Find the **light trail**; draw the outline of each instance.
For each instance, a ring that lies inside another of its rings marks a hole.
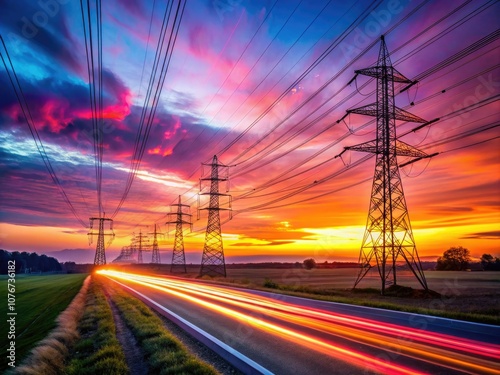
[[[211,285],[210,286],[174,279],[170,279],[148,276],[138,275],[143,279],[153,284],[175,288],[182,290],[191,290],[201,296],[219,296],[212,298],[228,303],[233,303],[232,300],[245,303],[245,307],[250,307],[249,304],[251,304],[263,307],[270,313],[274,310],[278,310],[285,311],[307,316],[312,316],[326,321],[346,324],[358,328],[365,328],[383,333],[385,336],[389,333],[399,337],[403,336],[422,341],[428,344],[444,346],[453,349],[464,349],[472,353],[479,355],[489,355],[496,360],[500,360],[500,350],[498,346],[479,343],[469,340],[458,339],[447,335],[437,334],[428,338],[428,333],[407,327],[403,328],[399,326],[386,323],[381,327],[380,323],[360,318],[353,318],[349,316],[340,314],[331,315],[331,313],[309,308],[305,309],[303,307],[283,302],[278,303],[274,300],[269,298],[263,297],[258,298],[253,294],[243,292]]]
[[[370,367],[381,373],[388,374],[421,374],[422,372],[384,361],[360,351],[337,345],[334,338],[339,337],[351,342],[368,346],[454,370],[488,374],[500,374],[500,346],[447,335],[360,318],[278,301],[261,296],[233,289],[179,279],[141,275],[100,269],[99,274],[135,283],[177,297],[221,314],[297,344],[361,367]],[[317,336],[318,332],[332,338],[327,341]]]

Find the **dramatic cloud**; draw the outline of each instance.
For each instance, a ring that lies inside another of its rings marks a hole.
[[[472,233],[466,236],[462,237],[464,239],[485,239],[496,240],[500,239],[500,231],[492,231],[490,232],[489,232]]]

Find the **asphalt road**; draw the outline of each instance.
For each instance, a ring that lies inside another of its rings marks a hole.
[[[130,274],[108,273],[107,276],[138,293],[140,298],[166,316],[175,314],[193,326],[234,349],[272,373],[279,374],[458,374],[500,374],[500,327],[464,322],[453,320],[307,299],[167,277],[149,277]]]

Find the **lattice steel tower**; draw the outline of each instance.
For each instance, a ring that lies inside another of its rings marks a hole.
[[[228,181],[229,177],[229,166],[219,163],[215,154],[211,164],[203,164],[211,167],[211,173],[209,178],[200,178],[200,195],[209,195],[209,207],[202,210],[208,210],[208,219],[200,272],[200,276],[206,275],[217,276],[222,276],[226,277],[226,271],[222,237],[221,234],[221,227],[219,211],[224,210],[231,210],[231,197],[229,194],[219,193],[219,182]],[[221,208],[219,199],[222,195],[229,197],[229,208]],[[210,192],[206,193],[202,193],[201,181],[210,181]]]
[[[89,239],[89,246],[93,241],[93,236],[97,235],[97,243],[95,256],[94,261],[94,265],[102,265],[106,264],[105,246],[104,237],[107,236],[111,236],[109,241],[107,245],[109,246],[111,242],[115,235],[113,232],[113,220],[109,218],[100,217],[89,217],[90,224],[90,228],[88,233]],[[94,225],[94,221],[98,221],[98,231],[96,232],[93,231]],[[109,222],[109,232],[111,233],[106,233],[104,223]]]
[[[381,280],[381,294],[385,293],[386,286],[392,283],[396,285],[396,262],[399,256],[403,257],[406,263],[424,289],[429,290],[422,268],[415,243],[398,166],[397,156],[405,156],[420,159],[430,156],[425,153],[397,139],[396,134],[396,120],[426,123],[423,119],[395,106],[394,95],[394,82],[405,83],[413,82],[396,70],[391,63],[388,50],[382,35],[380,50],[377,65],[372,67],[355,71],[355,73],[375,78],[377,82],[377,99],[375,103],[347,111],[347,112],[367,115],[376,117],[377,127],[377,138],[372,141],[344,148],[348,150],[362,151],[376,154],[376,163],[369,210],[366,228],[361,248],[359,260],[361,268],[354,285],[355,288],[370,269],[374,257]]]
[[[135,246],[137,250],[137,263],[142,265],[143,261],[143,251],[146,251],[148,247],[148,239],[147,235],[143,234],[142,235],[142,230],[140,230],[139,234],[135,236],[134,243],[135,241]]]
[[[153,234],[152,255],[152,258],[151,263],[156,264],[161,264],[159,249],[157,237],[157,226],[155,223],[154,228],[154,232],[150,234]]]
[[[192,230],[191,213],[190,215],[189,211],[190,206],[181,203],[181,196],[179,196],[177,204],[170,205],[175,208],[176,207],[175,211],[168,213],[169,219],[165,224],[176,224],[176,229],[173,250],[171,266],[171,272],[187,272],[185,258],[183,234],[183,225],[188,224]],[[176,219],[170,219],[173,215]],[[188,220],[183,219],[187,217]]]

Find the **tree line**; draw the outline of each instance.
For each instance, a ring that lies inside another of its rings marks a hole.
[[[39,255],[36,253],[20,252],[16,251],[12,252],[0,249],[0,274],[7,274],[8,261],[15,261],[16,273],[35,272],[47,272],[62,271],[62,266],[55,258],[44,255],[45,254]]]
[[[470,251],[462,246],[452,247],[444,252],[442,256],[437,259],[436,270],[457,271],[461,271],[469,269],[471,261]],[[482,270],[487,271],[500,271],[500,258],[485,253],[480,257],[480,262]],[[319,266],[313,258],[310,258],[303,261],[303,268],[307,269],[320,268]]]
[[[438,258],[437,263],[436,270],[450,270],[461,271],[469,268],[471,260],[470,251],[462,246],[452,247],[444,252],[442,256]],[[488,271],[500,271],[500,258],[484,253],[480,259],[480,263],[483,270]]]

